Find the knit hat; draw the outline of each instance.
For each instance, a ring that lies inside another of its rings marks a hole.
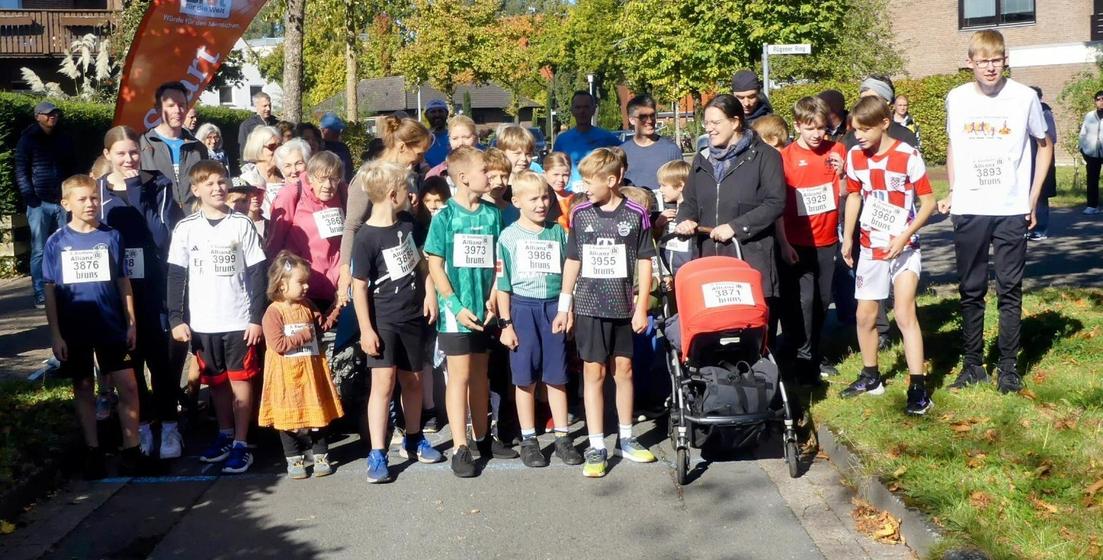
[[[888,83],[873,77],[869,77],[862,82],[859,91],[860,93],[868,90],[872,91],[889,103],[892,103],[895,97],[893,87]]]
[[[740,70],[733,75],[731,91],[735,92],[757,90],[763,88],[761,83],[752,70]]]

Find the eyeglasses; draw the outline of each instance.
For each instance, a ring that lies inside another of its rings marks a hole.
[[[1006,62],[1006,57],[1001,57],[1003,58],[998,58],[977,60],[973,60],[974,65],[979,68],[999,68],[1004,66]]]
[[[653,111],[652,113],[638,113],[635,118],[642,121],[648,120],[649,121],[655,121],[657,116]]]

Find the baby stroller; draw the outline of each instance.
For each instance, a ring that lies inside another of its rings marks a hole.
[[[784,455],[792,477],[798,477],[798,449],[792,410],[776,363],[767,348],[768,309],[762,288],[761,274],[741,259],[722,256],[694,259],[678,269],[675,279],[678,313],[665,321],[660,330],[666,340],[672,385],[669,436],[676,453],[676,477],[679,484],[685,484],[690,465],[690,448],[701,448],[707,442],[713,442],[728,450],[754,446],[766,435],[771,425],[782,424]],[[669,309],[669,294],[663,293],[663,306]]]

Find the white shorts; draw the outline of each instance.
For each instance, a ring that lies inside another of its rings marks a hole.
[[[919,249],[907,249],[894,259],[888,260],[874,260],[870,251],[863,249],[856,268],[855,291],[855,300],[884,300],[888,298],[893,285],[898,276],[905,272],[913,272],[918,277],[921,272],[921,254]]]

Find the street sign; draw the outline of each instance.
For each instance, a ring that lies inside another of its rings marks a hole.
[[[767,46],[767,54],[772,55],[806,55],[811,54],[811,44],[771,44]]]

